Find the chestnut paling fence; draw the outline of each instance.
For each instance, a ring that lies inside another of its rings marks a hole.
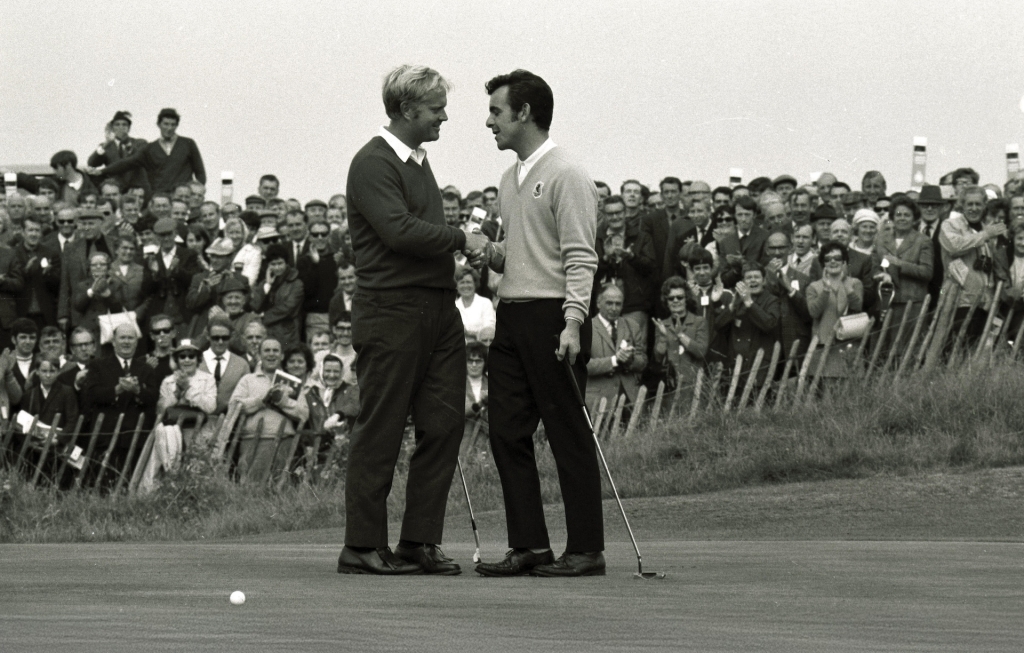
[[[891,311],[884,311],[877,329],[873,322],[863,337],[851,342],[822,344],[812,337],[803,356],[797,356],[802,343],[794,342],[786,353],[778,342],[771,351],[758,350],[748,370],[739,356],[730,369],[699,370],[693,383],[666,393],[663,381],[651,398],[643,385],[632,402],[623,394],[611,401],[602,397],[593,417],[596,431],[601,438],[631,437],[641,425],[651,428],[667,423],[691,423],[710,412],[754,412],[792,410],[812,405],[820,396],[827,362],[842,346],[853,363],[840,383],[894,383],[901,378],[932,373],[940,366],[952,367],[967,362],[991,366],[1001,361],[1016,361],[1024,334],[1024,320],[1012,334],[1013,308],[1000,317],[993,311],[994,299],[982,307],[977,299],[958,328],[954,329],[954,315],[960,299],[958,286],[942,294],[937,306],[931,311],[926,297],[913,320],[914,306],[910,304],[894,324]],[[82,417],[59,438],[52,435],[62,424],[60,415],[44,430],[33,421],[24,435],[12,419],[0,427],[0,467],[36,485],[48,485],[71,491],[88,491],[112,495],[135,494],[154,448],[155,428],[144,432],[142,417],[134,424],[126,424],[124,414],[117,417],[113,430],[104,430],[103,415],[85,432]],[[281,488],[291,480],[315,482],[341,458],[345,438],[285,436],[284,421],[272,436],[266,436],[262,419],[251,433],[244,433],[240,405],[232,404],[226,414],[215,416],[213,444],[209,451],[215,472],[239,481]],[[967,347],[968,326],[979,307],[988,313],[983,333],[971,349]],[[484,446],[486,415],[478,419],[463,445],[464,451]],[[205,416],[198,414],[194,425],[182,429],[185,443],[203,427]],[[130,445],[125,456],[114,456],[119,436],[131,432]],[[257,457],[270,459],[272,464],[254,466]],[[185,427],[185,414],[178,419],[178,427]],[[998,298],[1002,287],[998,284],[992,297]],[[242,440],[255,440],[243,448]]]
[[[72,429],[56,434],[62,423],[59,413],[50,426],[41,429],[35,420],[24,431],[11,419],[0,428],[0,469],[19,475],[33,485],[47,485],[70,491],[85,491],[110,495],[137,494],[145,468],[153,454],[157,436],[155,426],[144,432],[142,415],[134,425],[125,425],[125,414],[119,415],[113,430],[104,430],[104,415],[98,416],[91,429],[83,431],[84,417],[80,417]],[[215,472],[242,482],[270,485],[280,490],[290,479],[300,478],[315,481],[323,470],[329,469],[339,458],[345,438],[335,438],[323,453],[320,445],[325,435],[312,437],[310,445],[299,451],[301,436],[286,434],[284,421],[271,437],[267,437],[262,419],[258,420],[252,433],[243,433],[244,417],[238,404],[231,404],[227,413],[215,416],[213,445],[202,447],[203,455],[209,455]],[[184,443],[192,443],[208,418],[199,412],[178,417],[177,426],[182,429]],[[130,445],[124,456],[115,455],[119,437],[126,434],[131,427]],[[254,466],[257,456],[283,463]],[[243,439],[252,441],[245,451],[241,446]],[[119,458],[124,459],[119,465],[114,462]]]

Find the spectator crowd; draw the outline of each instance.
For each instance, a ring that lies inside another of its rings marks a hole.
[[[238,464],[242,473],[280,471],[294,464],[289,452],[322,449],[346,433],[359,407],[350,310],[358,278],[343,194],[305,201],[281,198],[278,177],[264,174],[255,193],[240,201],[207,202],[207,177],[196,141],[177,134],[180,115],[165,108],[156,119],[161,136],[151,143],[131,137],[132,115],[120,110],[107,127],[109,137],[83,161],[67,149],[51,157],[52,178],[19,174],[7,183],[0,211],[0,372],[0,407],[6,420],[23,413],[48,426],[59,415],[64,434],[96,428],[110,446],[112,465],[131,463],[135,427],[158,434],[142,480],[151,487],[188,447],[222,457],[226,444],[212,425],[235,404],[240,412]],[[891,325],[917,321],[926,296],[933,311],[941,295],[956,295],[953,332],[963,324],[968,345],[983,337],[990,310],[1011,322],[1003,332],[1012,338],[1024,316],[1024,179],[982,186],[977,172],[962,167],[919,189],[896,192],[879,171],[867,171],[854,186],[826,172],[807,185],[786,174],[726,187],[668,176],[652,188],[631,178],[614,189],[599,180],[596,249],[599,261],[592,292],[587,401],[593,414],[601,399],[635,401],[639,387],[664,386],[688,402],[699,370],[727,385],[734,369],[756,387],[786,380],[753,363],[759,350],[770,355],[777,342],[790,373],[800,370],[812,338],[831,349],[820,368],[822,379],[843,379],[865,364],[862,347],[844,331],[858,315],[874,319],[875,339],[886,315]],[[457,253],[456,301],[467,339],[466,435],[487,437],[487,350],[494,336],[496,291],[501,274],[472,267]],[[467,193],[450,185],[440,190],[447,223],[501,241],[505,235],[495,186]],[[899,352],[907,343],[909,329],[883,345]],[[260,445],[295,438],[297,447]]]

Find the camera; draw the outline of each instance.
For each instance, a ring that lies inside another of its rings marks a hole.
[[[981,255],[974,261],[973,268],[975,270],[981,272],[987,275],[993,273],[994,266],[992,258],[985,255]]]

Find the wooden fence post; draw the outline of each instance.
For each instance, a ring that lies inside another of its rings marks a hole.
[[[898,378],[909,364],[913,357],[913,353],[925,319],[927,314],[931,298],[931,295],[925,295],[921,305],[920,311],[910,338],[907,344],[905,353],[897,367],[895,377],[893,378]]]
[[[662,407],[663,398],[665,387],[665,381],[659,381],[654,402],[652,409],[652,414],[649,422],[649,426],[651,430],[656,428],[659,420]]]
[[[723,409],[723,413],[728,413],[729,411],[731,402],[735,394],[739,382],[739,378],[741,374],[743,359],[742,355],[738,355],[737,354],[732,376],[730,380],[730,384]]]
[[[760,413],[768,391],[773,381],[781,352],[781,341],[775,341],[772,355],[765,381],[756,399],[755,408],[755,413]]]
[[[1003,281],[998,281],[992,299],[987,308],[987,315],[985,325],[975,351],[975,357],[979,357],[984,349],[989,339],[992,325],[998,305],[998,300],[1003,287]]]
[[[698,369],[695,381],[694,390],[688,417],[691,422],[695,420],[699,405],[699,403],[703,388],[704,372],[704,368],[702,367]],[[680,390],[677,386],[677,400]]]
[[[631,437],[637,426],[646,398],[647,388],[642,384],[638,389],[636,399],[626,428],[625,437],[627,438]]]
[[[84,457],[82,466],[79,470],[76,476],[74,487],[79,490],[82,484],[83,478],[92,456],[96,442],[106,414],[101,413],[98,417],[92,431]]]
[[[812,362],[813,355],[819,342],[817,334],[814,334],[811,340],[799,373],[797,387],[793,396],[792,405],[799,406],[803,395],[803,391],[809,369]]]
[[[869,364],[864,376],[865,381],[869,380],[876,365],[890,325],[891,317],[892,313],[891,309],[886,309],[883,314],[882,324],[878,336],[878,340],[875,345]]]
[[[882,372],[890,370],[895,358],[897,349],[900,346],[902,337],[905,331],[906,325],[912,312],[912,308],[914,304],[911,300],[905,304],[903,315],[896,333],[896,335],[889,349]]]
[[[54,483],[58,487],[67,467],[68,463],[76,445],[84,422],[85,416],[80,414],[74,429],[72,437],[67,449],[67,455],[62,456],[62,461],[55,477]]]
[[[606,415],[608,403],[606,397],[601,397],[598,406],[598,411],[594,425],[594,434],[599,437],[600,435],[604,420]]]
[[[118,480],[113,493],[118,495],[123,487],[127,476],[126,472],[132,464],[132,460],[145,419],[145,414],[140,414],[135,428],[133,434],[126,459],[120,471]],[[198,430],[202,422],[202,415],[200,417],[195,430]]]
[[[752,363],[751,368],[738,404],[735,410],[739,411],[745,408],[749,401],[752,390],[759,374],[759,369],[764,358],[765,353],[763,349],[759,348]],[[769,380],[766,376],[766,386]]]
[[[777,410],[781,408],[782,403],[785,392],[789,384],[789,377],[796,360],[799,349],[800,340],[796,339],[792,344],[784,367],[779,386],[778,392],[775,398],[774,409]]]

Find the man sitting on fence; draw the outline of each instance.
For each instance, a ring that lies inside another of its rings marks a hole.
[[[152,367],[147,364],[144,356],[136,357],[139,337],[135,325],[123,324],[115,328],[113,342],[114,354],[89,363],[82,391],[82,411],[86,416],[86,423],[91,426],[102,416],[103,420],[100,436],[97,440],[92,467],[96,469],[95,462],[102,460],[105,451],[111,448],[110,467],[120,471],[127,461],[138,419],[142,418],[142,435],[153,424],[161,379],[156,378]],[[120,415],[124,415],[116,442],[111,443]],[[137,442],[134,457],[141,449],[141,442]]]
[[[290,450],[290,438],[295,436],[296,430],[309,416],[309,407],[305,399],[298,400],[293,397],[292,388],[274,376],[282,362],[283,356],[280,341],[268,337],[259,345],[260,365],[256,371],[241,378],[231,396],[230,403],[241,403],[241,419],[238,470],[242,477],[248,476],[258,481],[265,480],[269,474],[282,470],[287,463],[286,456]]]
[[[625,394],[630,403],[635,400],[639,383],[639,375],[647,365],[646,344],[646,325],[640,329],[630,321],[621,317],[623,294],[615,284],[606,284],[598,296],[598,314],[592,325],[593,332],[590,359],[587,365],[588,378],[586,402],[591,413],[596,418],[601,397],[607,400],[607,410],[611,411],[620,394]]]

